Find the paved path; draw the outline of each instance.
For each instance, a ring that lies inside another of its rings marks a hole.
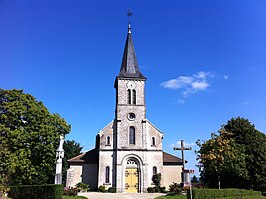
[[[86,193],[78,193],[79,196],[84,196],[88,198],[89,199],[153,199],[160,196],[161,196],[166,194],[156,193],[106,193],[92,192],[88,192]]]

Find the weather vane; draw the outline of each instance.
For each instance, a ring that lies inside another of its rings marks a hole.
[[[129,23],[130,22],[130,18],[133,14],[130,8],[129,7],[127,15],[129,19]]]

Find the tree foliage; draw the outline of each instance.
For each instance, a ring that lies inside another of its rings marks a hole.
[[[70,132],[70,127],[63,118],[61,118],[59,114],[51,114],[43,104],[43,103],[36,100],[32,95],[26,94],[21,90],[6,90],[0,89],[0,149],[1,147],[0,158],[0,181],[5,182],[10,185],[36,184],[51,183],[54,181],[55,164],[55,154],[58,146],[60,133],[64,135]]]
[[[62,181],[64,185],[66,182],[66,172],[69,166],[68,162],[66,161],[68,160],[80,154],[81,154],[81,150],[84,148],[80,146],[80,143],[78,143],[73,140],[66,140],[64,143],[63,147],[64,149],[63,167],[62,170]]]
[[[191,182],[192,183],[198,183],[199,182],[197,177],[194,175],[193,176]]]
[[[219,131],[219,135],[216,134],[212,134],[211,139],[203,142],[198,141],[197,143],[200,148],[198,152],[198,159],[201,166],[201,180],[206,183],[207,186],[211,187],[215,187],[219,186],[219,180],[221,183],[221,187],[252,188],[258,190],[262,190],[263,184],[265,187],[266,181],[265,177],[266,161],[266,143],[265,134],[262,133],[255,129],[255,126],[251,124],[247,119],[237,117],[239,118],[229,120],[227,124],[222,126],[222,127]]]
[[[231,138],[235,140],[238,144],[244,147],[245,158],[246,162],[246,167],[248,175],[246,182],[250,188],[258,190],[262,190],[266,191],[266,135],[255,128],[254,124],[251,124],[248,119],[237,117],[239,118],[233,118],[227,122],[228,123],[222,127],[232,133]]]

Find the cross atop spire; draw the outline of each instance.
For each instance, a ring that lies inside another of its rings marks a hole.
[[[133,14],[131,11],[130,7],[128,10],[127,16],[129,17],[129,24],[130,22],[130,18]]]
[[[128,10],[127,17],[128,15],[128,33],[131,33],[131,27],[130,22],[130,18],[133,14],[131,11],[130,7]]]

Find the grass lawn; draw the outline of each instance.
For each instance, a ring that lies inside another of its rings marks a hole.
[[[174,196],[162,196],[155,198],[158,199],[187,199],[187,196],[181,195],[176,195]]]
[[[82,196],[63,196],[63,199],[88,199],[86,197]]]

